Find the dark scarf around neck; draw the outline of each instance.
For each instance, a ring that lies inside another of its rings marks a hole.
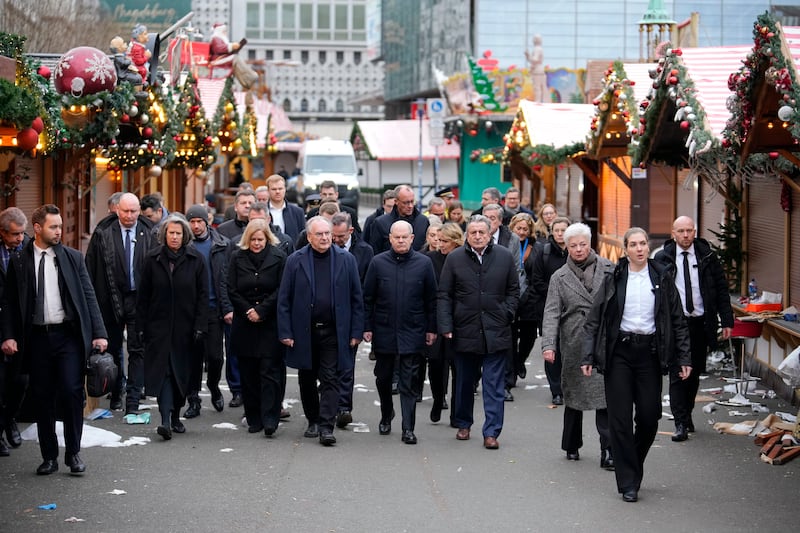
[[[584,286],[589,293],[592,292],[594,276],[596,265],[596,261],[597,257],[594,251],[590,251],[589,255],[584,261],[577,263],[568,255],[567,262],[568,268],[581,280]]]

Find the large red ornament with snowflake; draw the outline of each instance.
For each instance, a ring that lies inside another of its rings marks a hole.
[[[61,57],[54,70],[54,85],[57,91],[62,94],[71,94],[77,97],[84,95],[94,94],[105,90],[112,91],[116,85],[117,79],[115,67],[108,55],[98,49],[91,47],[78,47],[70,50]]]

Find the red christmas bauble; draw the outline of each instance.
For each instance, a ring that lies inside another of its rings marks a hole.
[[[38,68],[37,72],[39,75],[43,77],[47,80],[49,80],[51,76],[51,72],[50,68],[44,65],[42,65]]]
[[[129,123],[130,121],[130,117],[128,114],[124,114],[120,117],[120,121],[123,123]]]
[[[42,133],[42,132],[44,128],[44,123],[41,117],[37,117],[32,121],[31,126],[31,128],[35,130],[37,134]]]
[[[79,96],[98,93],[104,90],[112,91],[116,85],[117,79],[115,67],[108,55],[94,47],[78,47],[70,50],[61,57],[54,70],[54,85],[58,93]]]
[[[675,85],[678,83],[678,79],[677,76],[671,76],[668,78],[668,82],[673,85]]]
[[[685,120],[680,122],[680,128],[684,130],[688,130],[690,126],[690,125],[689,121]]]
[[[777,152],[769,152],[769,154],[768,155],[771,160],[777,160],[780,154]]]
[[[207,146],[211,146],[213,143],[213,139],[211,136],[207,136],[204,140],[204,144]]]
[[[17,135],[17,146],[21,149],[27,151],[32,150],[36,147],[38,143],[39,137],[38,133],[31,127],[21,130]]]
[[[148,138],[152,137],[153,133],[153,129],[150,127],[145,127],[144,129],[143,127],[142,133],[143,137]]]

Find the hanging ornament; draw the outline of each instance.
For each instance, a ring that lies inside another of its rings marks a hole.
[[[135,105],[132,105],[129,110],[128,113],[131,117],[135,117],[139,112],[139,108]]]
[[[44,123],[41,117],[37,117],[32,121],[31,126],[31,128],[35,130],[38,134],[42,133],[42,132],[44,128]]]
[[[787,105],[782,105],[778,110],[777,114],[779,119],[785,122],[790,120],[793,115],[793,109]]]
[[[115,67],[108,55],[96,48],[83,46],[71,49],[62,56],[55,68],[54,85],[57,92],[61,94],[71,94],[77,97],[84,95],[97,93],[105,90],[112,91],[116,85],[117,79]]]
[[[688,130],[690,126],[690,122],[688,120],[684,120],[680,122],[680,128],[684,130]]]
[[[151,138],[153,134],[153,129],[150,127],[145,127],[144,129],[143,127],[142,133],[143,137],[147,138]]]
[[[22,130],[17,134],[17,146],[21,149],[25,151],[33,150],[38,145],[39,136],[35,129],[30,127]]]
[[[148,171],[148,174],[152,177],[157,177],[161,175],[162,173],[162,169],[163,168],[158,165],[152,165]]]
[[[149,116],[145,113],[142,113],[139,119],[140,123],[143,124],[147,124],[149,120]]]
[[[51,72],[50,68],[45,65],[41,65],[37,70],[37,73],[44,78],[49,81],[51,76]]]

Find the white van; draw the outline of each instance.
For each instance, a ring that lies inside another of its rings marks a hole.
[[[363,173],[357,166],[354,151],[350,142],[345,140],[326,139],[310,140],[305,141],[299,152],[298,165],[301,174],[290,179],[287,185],[287,198],[301,205],[305,204],[305,197],[314,193],[318,193],[320,184],[324,181],[333,181],[337,186],[341,203],[357,210],[360,196],[359,176]]]

